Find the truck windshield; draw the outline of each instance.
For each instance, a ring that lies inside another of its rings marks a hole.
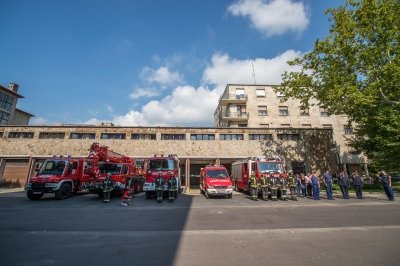
[[[63,174],[65,169],[68,164],[68,162],[63,160],[46,160],[42,165],[39,170],[38,174],[41,175],[61,175]]]
[[[102,163],[100,164],[99,165],[99,169],[101,173],[106,174],[108,173],[113,174],[120,174],[122,166],[121,164],[106,163]]]
[[[228,174],[226,170],[224,169],[217,169],[219,170],[215,169],[217,170],[208,170],[207,173],[207,177],[216,178],[224,178],[228,177]]]
[[[261,173],[276,172],[282,173],[283,171],[282,165],[281,163],[273,162],[258,162],[258,165]]]
[[[168,170],[173,171],[174,169],[174,160],[168,159],[154,159],[149,161],[149,170],[157,171]]]

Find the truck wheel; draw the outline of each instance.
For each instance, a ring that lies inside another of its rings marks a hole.
[[[139,185],[135,185],[137,186],[134,186],[134,194],[138,194],[139,192]]]
[[[146,199],[150,199],[151,195],[150,192],[146,192]]]
[[[72,191],[71,190],[71,185],[67,183],[65,183],[61,185],[60,189],[55,192],[55,198],[58,200],[64,199],[69,197],[70,196]]]
[[[29,190],[27,192],[27,197],[31,200],[37,200],[41,199],[44,194],[45,193],[37,194],[33,194],[33,192]]]

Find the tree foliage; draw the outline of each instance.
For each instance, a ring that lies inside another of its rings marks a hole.
[[[276,90],[285,94],[284,100],[291,98],[300,99],[303,108],[308,108],[311,99],[316,99],[322,107],[332,114],[343,114],[348,116],[350,121],[356,123],[355,137],[350,143],[357,151],[364,152],[375,166],[389,168],[393,170],[400,170],[399,156],[400,152],[400,22],[398,15],[400,11],[400,0],[347,0],[346,4],[335,9],[329,9],[325,12],[330,15],[330,32],[324,39],[315,41],[313,50],[307,53],[302,57],[289,62],[293,66],[299,66],[301,70],[297,72],[284,72],[282,86]]]

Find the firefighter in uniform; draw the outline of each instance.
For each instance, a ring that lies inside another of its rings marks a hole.
[[[163,199],[164,185],[164,180],[161,174],[161,172],[158,177],[157,177],[155,181],[155,185],[157,200],[158,203],[161,203]]]
[[[281,201],[282,200],[287,200],[286,191],[287,193],[287,181],[286,177],[280,176],[278,179],[278,188]]]
[[[294,176],[292,171],[289,171],[288,178],[288,183],[290,194],[292,200],[297,200],[296,193],[296,182],[297,180],[295,176]]]
[[[269,181],[271,192],[271,199],[274,201],[278,200],[277,199],[277,189],[278,191],[277,182],[278,180],[277,179],[272,173],[270,176],[270,183]]]
[[[171,174],[168,180],[168,192],[169,202],[173,202],[175,198],[175,193],[177,188],[177,184],[176,179],[173,174]]]
[[[268,199],[268,193],[269,181],[267,175],[263,174],[261,177],[261,185],[262,199],[265,201],[269,200]]]
[[[254,172],[253,171],[250,177],[249,183],[250,195],[251,199],[257,201],[258,199],[258,186],[257,179]]]
[[[102,186],[103,192],[103,201],[106,203],[110,202],[111,192],[113,189],[112,182],[112,178],[110,173],[107,173],[106,177],[103,182]]]

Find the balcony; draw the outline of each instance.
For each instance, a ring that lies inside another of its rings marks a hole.
[[[222,116],[222,120],[226,122],[227,121],[248,121],[249,117],[249,114],[245,112],[224,112]]]
[[[246,103],[248,99],[248,98],[247,94],[242,94],[238,95],[234,94],[230,94],[226,95],[223,95],[220,99],[221,106],[222,105],[227,105],[231,103],[237,104],[242,103]]]

